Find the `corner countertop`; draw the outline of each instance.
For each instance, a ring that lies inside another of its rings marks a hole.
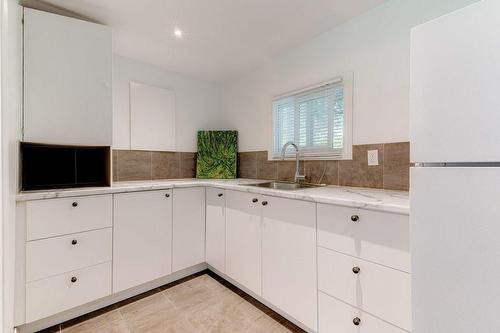
[[[97,187],[34,191],[21,192],[16,197],[16,201],[25,201],[91,195],[132,192],[136,191],[157,190],[173,188],[194,187],[198,186],[209,187],[240,191],[271,196],[329,204],[333,204],[351,207],[361,208],[407,215],[409,214],[409,193],[404,191],[394,191],[366,188],[362,188],[338,186],[331,186],[294,190],[279,190],[248,186],[244,185],[266,182],[265,180],[245,179],[217,180],[187,179],[174,179],[172,180],[115,182],[110,187]]]

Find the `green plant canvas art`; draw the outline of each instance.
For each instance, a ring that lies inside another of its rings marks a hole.
[[[198,149],[197,158],[197,166],[196,170],[197,178],[206,179],[232,179],[237,177],[237,131],[198,131],[197,140]]]

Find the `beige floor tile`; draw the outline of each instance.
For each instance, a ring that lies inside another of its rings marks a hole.
[[[64,333],[212,333],[286,333],[291,331],[265,313],[265,307],[258,305],[256,301],[249,301],[209,276],[205,274],[163,290],[158,289],[147,294],[142,298],[133,299],[120,305],[112,310],[95,316],[85,321],[63,329]]]
[[[62,332],[69,333],[84,333],[88,332],[111,333],[125,333],[130,331],[118,310],[113,310],[75,325],[62,329]]]

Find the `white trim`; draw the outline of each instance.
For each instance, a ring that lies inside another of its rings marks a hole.
[[[332,150],[315,152],[305,150],[301,151],[300,158],[303,160],[348,160],[352,159],[353,129],[353,110],[354,88],[354,72],[350,71],[342,74],[330,80],[315,84],[310,85],[304,88],[298,89],[277,95],[272,98],[270,110],[271,114],[269,118],[270,122],[269,126],[271,135],[268,144],[268,160],[281,160],[281,156],[274,151],[274,142],[275,138],[274,125],[274,113],[272,104],[275,100],[284,98],[299,94],[303,92],[315,89],[332,84],[343,83],[344,95],[344,126],[343,147],[341,151]],[[295,153],[292,152],[285,155],[285,160],[295,160]]]

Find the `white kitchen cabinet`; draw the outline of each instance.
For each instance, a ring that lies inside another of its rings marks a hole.
[[[56,144],[95,145],[110,146],[112,141],[112,93],[111,89],[112,73],[112,52],[111,29],[105,26],[85,21],[31,9],[24,8],[24,141]]]
[[[226,243],[226,227],[225,204],[225,190],[216,188],[209,188],[206,189],[206,262],[220,272],[225,273]]]
[[[130,82],[130,149],[135,150],[171,151],[176,149],[175,116],[175,95],[173,91],[163,88],[136,82]]]
[[[261,211],[261,201],[257,195],[243,192],[231,191],[226,191],[226,274],[233,279],[256,294],[261,295]]]
[[[151,191],[114,194],[114,225],[113,254],[113,292],[118,292],[167,275],[171,273],[172,253],[172,190],[162,190],[160,191]]]
[[[26,321],[30,322],[53,315],[58,313],[112,294],[111,293],[111,263],[107,262],[101,264],[53,276],[48,278],[35,281],[26,284]]]
[[[26,206],[27,241],[74,233],[85,231],[100,229],[112,226],[113,206],[113,197],[110,195],[100,195],[50,199],[27,201]]]
[[[410,247],[409,216],[384,212],[371,211],[364,209],[325,204],[318,204],[317,209],[318,245],[329,249],[408,272],[410,272]]]
[[[407,332],[356,308],[349,305],[335,298],[329,296],[321,292],[318,293],[319,301],[319,333],[407,333]]]
[[[262,197],[262,213],[263,219],[262,230],[262,297],[314,331],[317,331],[317,291],[316,222],[315,203],[274,197]]]
[[[192,188],[176,188],[173,192],[173,272],[177,271],[205,262],[205,187],[194,187]]]
[[[350,305],[361,309],[399,327],[411,331],[411,277],[409,273],[403,272],[370,262],[319,247],[318,252],[318,289]]]

